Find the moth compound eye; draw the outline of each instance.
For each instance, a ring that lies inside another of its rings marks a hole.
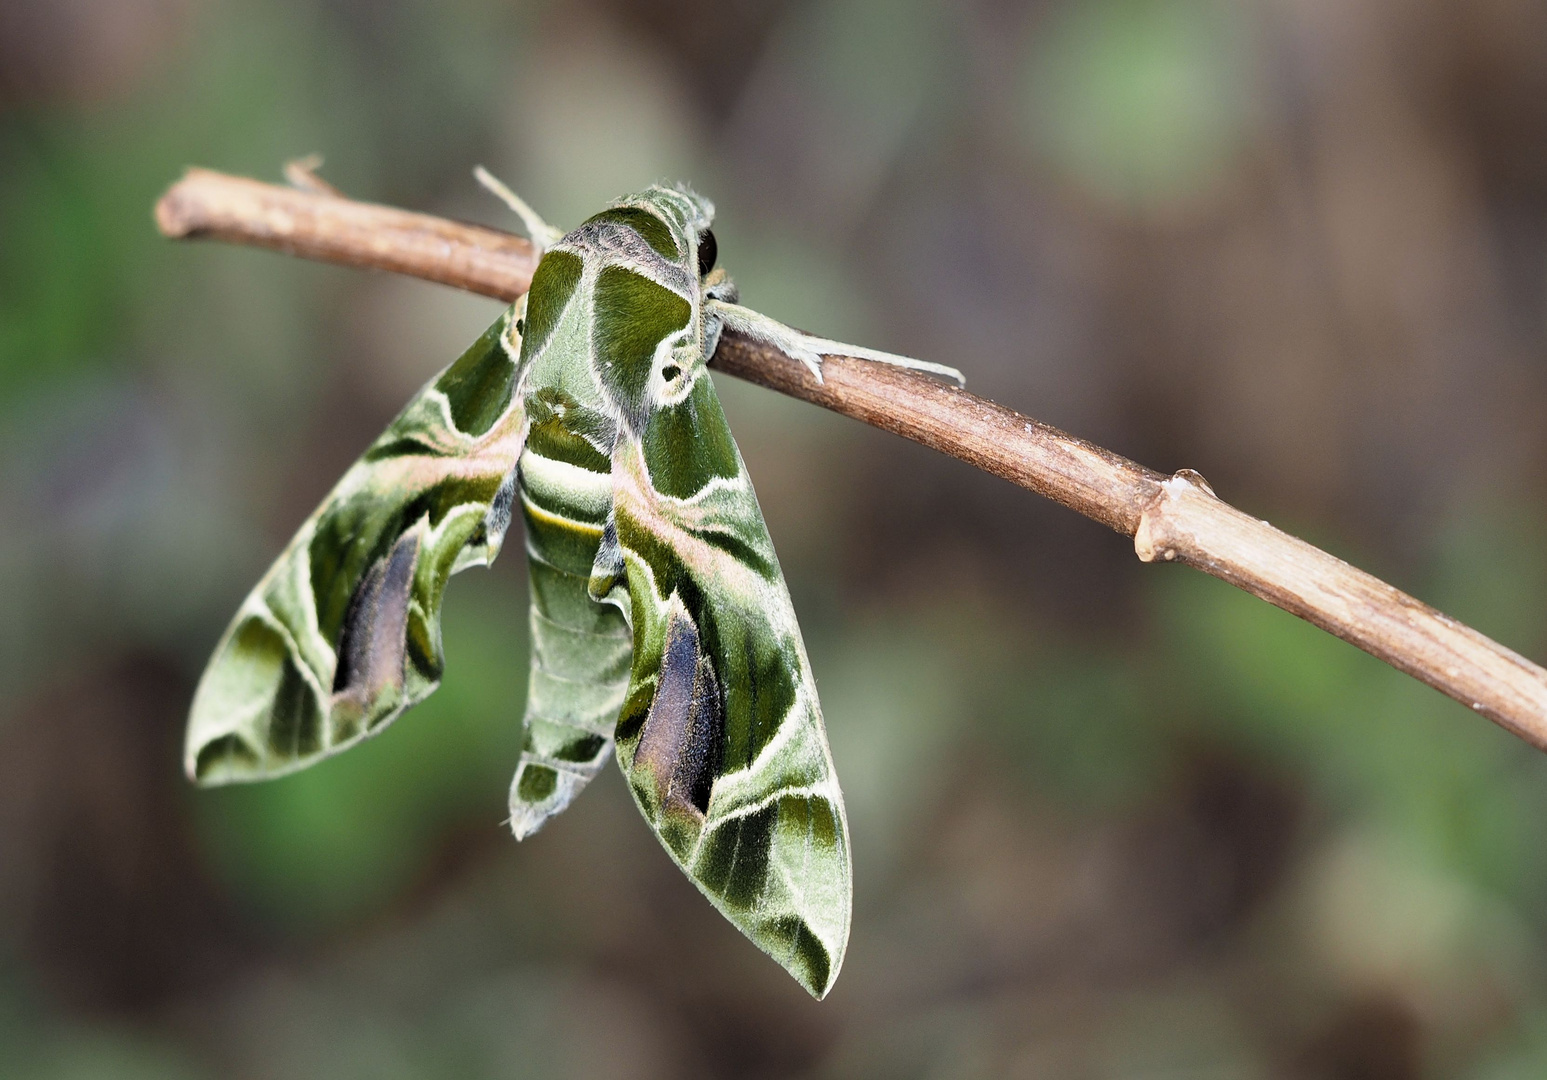
[[[698,237],[698,265],[700,276],[707,275],[714,267],[717,256],[717,242],[712,230],[706,228]]]

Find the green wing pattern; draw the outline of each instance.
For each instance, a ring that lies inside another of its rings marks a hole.
[[[496,556],[510,518],[517,462],[526,434],[525,412],[517,395],[518,305],[505,313],[468,351],[420,392],[325,498],[243,604],[219,643],[196,691],[187,732],[185,762],[190,777],[207,784],[260,779],[294,771],[371,735],[437,687],[443,669],[439,610],[448,576],[470,565],[486,565]]]
[[[752,488],[706,372],[692,394],[693,421],[704,440],[727,447],[734,474],[712,476],[689,498],[675,498],[659,491],[651,475],[672,468],[649,451],[649,442],[620,437],[615,457],[617,543],[631,604],[635,651],[629,689],[617,726],[617,753],[639,807],[672,856],[719,910],[818,997],[824,996],[841,966],[849,929],[851,886],[847,825],[810,669],[787,590]]]
[[[698,248],[707,234],[708,205],[685,192],[655,188],[639,200],[666,229],[656,238],[627,219],[630,234],[613,235],[624,214],[615,209],[565,240],[590,251],[599,267],[590,279],[592,370],[619,420],[612,456],[613,517],[603,531],[592,573],[591,595],[626,606],[633,635],[632,670],[615,733],[617,755],[641,812],[673,858],[721,912],[816,996],[825,996],[842,963],[849,928],[852,888],[846,819],[807,657],[771,539],[706,366],[717,329],[705,320],[703,298],[713,286]]]
[[[510,791],[510,826],[520,839],[569,804],[614,752],[645,819],[673,858],[721,912],[819,998],[832,987],[845,953],[852,906],[848,827],[808,660],[768,530],[706,367],[723,326],[749,333],[807,363],[820,376],[822,354],[840,352],[959,378],[952,369],[811,337],[735,304],[736,289],[714,264],[713,206],[684,188],[655,187],[618,201],[561,239],[510,194],[546,249],[526,297],[419,394],[337,485],[241,606],[202,678],[192,707],[186,749],[188,773],[203,784],[258,779],[298,769],[370,735],[436,688],[443,669],[439,615],[446,579],[466,566],[492,562],[519,503],[529,559],[532,651],[523,750]]]

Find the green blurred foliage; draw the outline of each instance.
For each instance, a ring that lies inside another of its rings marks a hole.
[[[1251,54],[1243,37],[1242,16],[1236,5],[1209,0],[1097,0],[1062,6],[1051,15],[1051,25],[1038,25],[1025,69],[1024,109],[1033,140],[1071,180],[1102,197],[1142,207],[1206,198],[1228,166],[1231,153],[1240,149],[1248,119]]]

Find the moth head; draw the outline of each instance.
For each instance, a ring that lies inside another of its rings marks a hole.
[[[702,289],[727,280],[723,271],[716,269],[718,246],[712,228],[715,209],[712,202],[680,183],[674,186],[655,185],[645,191],[622,198],[591,220],[609,220],[632,227],[655,252],[672,263],[684,280],[698,283]]]

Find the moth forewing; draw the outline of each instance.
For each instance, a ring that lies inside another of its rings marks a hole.
[[[439,618],[446,578],[464,567],[489,562],[497,552],[509,519],[512,474],[526,435],[526,419],[516,389],[520,340],[514,323],[520,305],[505,312],[465,354],[427,384],[331,491],[243,603],[203,674],[191,708],[184,761],[191,778],[210,784],[272,777],[303,767],[378,730],[437,687],[443,666]]]
[[[619,757],[641,810],[674,858],[726,916],[819,997],[826,992],[842,961],[849,923],[850,881],[847,828],[808,661],[768,532],[706,373],[696,393],[709,398],[695,416],[702,445],[727,447],[734,475],[704,469],[696,491],[660,491],[661,474],[679,478],[684,469],[669,445],[621,435],[614,460],[616,521],[634,610],[635,654],[631,686],[618,722]]]
[[[691,325],[679,330],[662,317],[656,345],[647,355],[627,341],[598,349],[598,378],[629,405],[629,362],[661,368],[664,347],[692,333],[694,354],[677,361],[679,381],[649,400],[646,408],[623,409],[613,459],[614,523],[631,599],[634,656],[630,685],[617,726],[618,753],[641,811],[673,857],[723,913],[818,997],[826,993],[842,962],[849,927],[851,883],[846,822],[803,643],[756,498],[705,367],[713,326],[704,324],[702,298],[695,297]]]

